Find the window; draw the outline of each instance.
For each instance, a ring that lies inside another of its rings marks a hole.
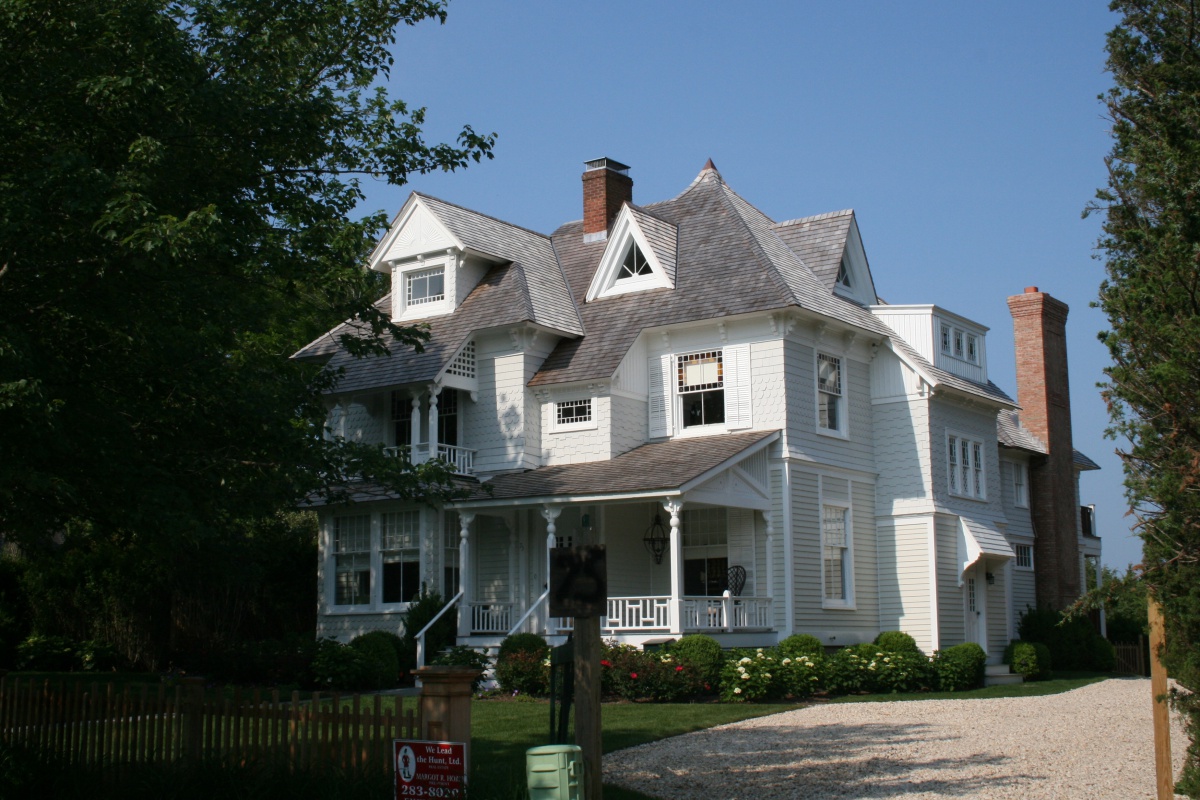
[[[444,284],[445,280],[445,269],[442,265],[434,268],[413,272],[406,274],[406,304],[410,306],[424,304],[439,301],[445,298]]]
[[[459,442],[459,426],[458,422],[459,404],[459,392],[455,389],[443,389],[438,398],[438,418],[437,423],[439,444],[458,446]]]
[[[845,258],[843,258],[840,264],[836,279],[836,284],[848,289],[853,287],[852,285]]]
[[[822,508],[822,533],[824,600],[828,603],[849,603],[851,599],[850,590],[848,523],[849,509],[841,506],[824,504]]]
[[[447,599],[453,598],[459,592],[460,572],[460,525],[458,513],[448,511],[443,514],[443,584],[442,589],[443,597]]]
[[[951,354],[951,346],[952,330],[950,326],[943,324],[941,326],[941,348],[943,353],[948,355]]]
[[[420,567],[419,550],[420,528],[420,511],[413,510],[395,513],[382,514],[381,562],[382,566],[382,602],[386,604],[411,602],[420,592]]]
[[[819,354],[817,364],[818,412],[818,428],[839,433],[844,432],[842,367],[842,359],[824,354]]]
[[[684,594],[695,596],[721,596],[728,586],[728,535],[726,510],[722,508],[684,510],[681,532],[682,553],[684,570]]]
[[[579,425],[592,422],[592,401],[590,397],[585,399],[556,402],[556,426],[561,427]]]
[[[405,447],[412,444],[412,420],[413,410],[410,396],[401,392],[393,392],[391,396],[391,413],[394,432],[394,445],[398,447]]]
[[[677,356],[677,385],[681,401],[682,423],[684,428],[725,423],[724,377],[722,352],[718,350]]]
[[[1019,507],[1028,507],[1029,503],[1027,485],[1027,469],[1025,464],[1017,463],[1012,463],[1013,485],[1013,504]]]
[[[940,339],[940,346],[942,354],[974,364],[980,364],[980,339],[977,335],[943,322],[939,323]]]
[[[966,334],[966,341],[967,345],[966,350],[966,354],[967,360],[973,363],[978,363],[977,341],[977,337],[972,334]]]
[[[955,435],[948,435],[948,485],[951,494],[982,500],[986,500],[986,488],[983,446],[982,442]]]
[[[635,242],[631,240],[629,246],[616,279],[617,281],[651,274],[653,269]]]
[[[964,335],[962,331],[958,329],[954,329],[953,336],[954,356],[961,359],[964,355]]]
[[[1015,544],[1016,567],[1024,569],[1033,569],[1033,549],[1032,545],[1024,544]]]
[[[340,516],[334,519],[335,589],[334,605],[365,605],[371,602],[371,515]]]

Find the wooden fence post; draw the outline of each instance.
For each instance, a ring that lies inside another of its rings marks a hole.
[[[426,666],[413,671],[421,682],[420,713],[421,736],[425,739],[464,742],[464,755],[468,769],[470,764],[471,710],[472,683],[483,671],[474,668],[457,666]]]
[[[188,677],[181,679],[185,689],[182,699],[181,709],[184,757],[187,763],[194,766],[199,763],[203,755],[204,705],[204,677]]]
[[[1150,657],[1157,792],[1157,800],[1174,800],[1174,784],[1170,742],[1170,724],[1167,694],[1167,673],[1160,656],[1161,650],[1165,644],[1165,627],[1161,606],[1153,596],[1148,597],[1148,613],[1150,632]]]

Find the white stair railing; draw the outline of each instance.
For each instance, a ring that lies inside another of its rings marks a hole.
[[[418,669],[425,666],[425,638],[427,633],[432,627],[445,613],[462,599],[464,592],[460,590],[416,635],[416,660]]]

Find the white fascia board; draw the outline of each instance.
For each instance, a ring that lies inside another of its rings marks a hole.
[[[437,227],[439,233],[460,253],[466,250],[463,244],[438,218],[422,201],[415,192],[410,194],[404,205],[393,220],[387,232],[372,252],[368,260],[368,268],[390,275],[393,265],[384,258],[418,209],[429,217]],[[444,251],[446,247],[440,246],[434,251]]]
[[[656,288],[674,288],[674,284],[662,266],[633,215],[628,205],[623,205],[614,222],[600,263],[585,296],[585,303],[601,298]],[[652,275],[627,279],[617,286],[616,276],[621,268],[624,254],[630,238],[636,243],[652,270]]]
[[[663,499],[680,496],[683,492],[679,489],[667,489],[625,493],[536,496],[498,500],[486,499],[449,502],[446,507],[456,509],[474,509],[550,505],[567,505],[575,503],[593,503],[622,502],[634,500]]]

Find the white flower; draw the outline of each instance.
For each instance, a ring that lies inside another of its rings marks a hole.
[[[737,663],[742,664],[751,663],[751,659],[747,657],[742,657]]]
[[[751,676],[748,674],[742,674],[741,677],[745,680],[749,680]]]
[[[772,676],[770,673],[765,673],[765,678],[769,680],[773,677]]]
[[[792,660],[789,658],[784,658],[782,662],[781,663],[786,666],[792,663]]]
[[[808,661],[806,665],[810,668],[812,668],[815,666],[814,663]]]
[[[736,694],[741,694],[743,690],[739,687],[733,690],[735,695]]]
[[[747,669],[743,666],[738,666],[737,668],[737,672],[740,673],[745,673]]]

